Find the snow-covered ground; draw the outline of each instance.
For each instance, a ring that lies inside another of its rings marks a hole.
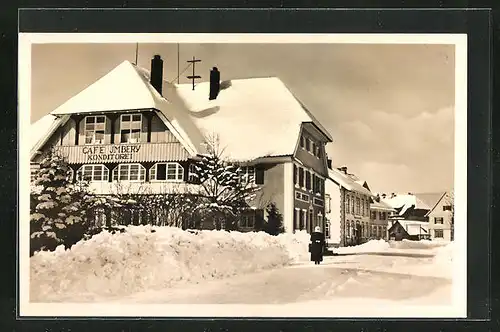
[[[448,246],[451,242],[441,241],[431,241],[427,240],[415,241],[406,240],[398,241],[372,240],[357,246],[336,248],[332,250],[334,253],[341,254],[366,254],[370,253],[387,254],[391,254],[422,255],[433,256],[440,248]]]
[[[357,254],[326,257],[321,265],[317,266],[310,262],[307,248],[309,237],[306,233],[286,234],[275,237],[262,233],[247,233],[216,231],[200,231],[194,234],[175,228],[127,227],[127,232],[117,234],[101,233],[89,240],[80,242],[69,250],[59,249],[53,253],[41,252],[31,258],[30,302],[69,302],[192,304],[278,304],[282,305],[354,303],[361,300],[365,304],[398,303],[416,305],[448,305],[451,300],[452,259],[453,243],[440,243],[428,241],[406,241],[397,243],[380,241],[371,241],[360,246],[338,249]],[[401,252],[418,250],[429,253],[428,257],[417,256],[364,255],[363,253],[386,253],[395,250]]]
[[[169,227],[129,226],[124,233],[111,234],[105,231],[86,241],[81,241],[68,250],[60,246],[55,252],[39,252],[30,259],[30,300],[35,302],[58,301],[115,296],[124,296],[137,292],[175,287],[187,283],[195,284],[208,280],[225,278],[271,268],[277,268],[308,259],[308,244],[309,236],[304,232],[293,234],[284,234],[274,237],[262,232],[256,233],[248,233],[217,231],[200,231],[193,233]]]

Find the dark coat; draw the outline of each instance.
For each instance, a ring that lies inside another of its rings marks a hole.
[[[322,261],[323,259],[323,253],[325,245],[325,237],[323,233],[317,232],[313,232],[311,235],[310,254],[311,252],[311,261]]]

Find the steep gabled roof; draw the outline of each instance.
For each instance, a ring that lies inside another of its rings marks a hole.
[[[59,127],[65,124],[69,118],[69,116],[61,116],[57,117],[50,114],[49,113],[32,124],[29,132],[30,138],[30,160],[34,157],[39,149],[43,146]]]
[[[430,215],[429,214],[433,212],[438,204],[448,195],[448,192],[444,192],[438,200],[432,205],[431,209],[427,212],[426,217]]]
[[[228,154],[228,158],[242,161],[254,159],[260,157],[293,155],[298,139],[302,122],[317,122],[311,115],[293,95],[279,78],[273,77],[240,79],[223,82],[223,88],[215,100],[208,100],[210,82],[198,83],[193,91],[191,84],[176,85],[176,91],[189,111],[189,113],[197,127],[207,136],[217,135],[221,146]],[[332,137],[325,131],[325,136]]]
[[[329,174],[329,179],[338,185],[339,185],[350,191],[357,192],[364,195],[372,196],[372,193],[368,189],[363,186],[363,182],[359,183],[359,179],[334,168],[328,170]]]
[[[155,109],[168,128],[192,155],[206,152],[205,140],[213,135],[218,137],[220,146],[225,152],[225,156],[232,160],[246,161],[264,157],[293,155],[302,123],[311,122],[331,141],[331,136],[312,115],[293,95],[277,77],[241,79],[223,82],[223,87],[216,100],[209,100],[209,82],[198,83],[193,92],[191,84],[174,85],[164,81],[161,95],[149,83],[149,71],[136,66],[125,60],[110,72],[54,110],[51,114],[57,116],[98,112],[113,112],[134,109]],[[45,132],[37,142],[39,148],[39,142],[45,141],[53,133]]]

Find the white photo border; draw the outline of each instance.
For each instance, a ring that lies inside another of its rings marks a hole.
[[[467,34],[272,34],[156,33],[19,33],[18,86],[18,207],[18,274],[19,278],[18,291],[18,316],[23,317],[37,316],[42,317],[178,317],[191,318],[194,311],[199,314],[195,317],[239,317],[243,318],[260,317],[357,318],[369,317],[388,318],[467,318],[467,294]],[[321,305],[221,305],[183,305],[147,304],[127,305],[118,303],[88,304],[66,303],[29,303],[29,296],[29,210],[30,166],[29,159],[29,138],[31,106],[31,44],[48,44],[51,43],[277,43],[290,44],[309,43],[370,44],[455,44],[455,170],[454,175],[455,207],[455,242],[453,258],[452,306],[415,306],[391,305],[382,303],[372,306],[361,306],[347,303],[340,308]]]

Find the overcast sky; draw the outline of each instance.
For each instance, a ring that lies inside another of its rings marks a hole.
[[[334,138],[327,151],[335,166],[347,166],[349,170],[367,181],[373,192],[428,192],[446,190],[453,188],[454,143],[454,45],[445,45],[279,44],[180,44],[180,71],[187,66],[186,61],[195,56],[203,61],[196,66],[196,73],[208,80],[210,67],[217,66],[221,72],[221,80],[250,77],[275,76],[280,78],[330,132]],[[125,60],[135,61],[135,44],[41,44],[32,46],[32,122],[48,113]],[[139,44],[139,65],[149,69],[152,55],[160,54],[164,60],[164,76],[170,81],[177,81],[177,44]],[[189,70],[181,75],[180,82],[186,83]]]

